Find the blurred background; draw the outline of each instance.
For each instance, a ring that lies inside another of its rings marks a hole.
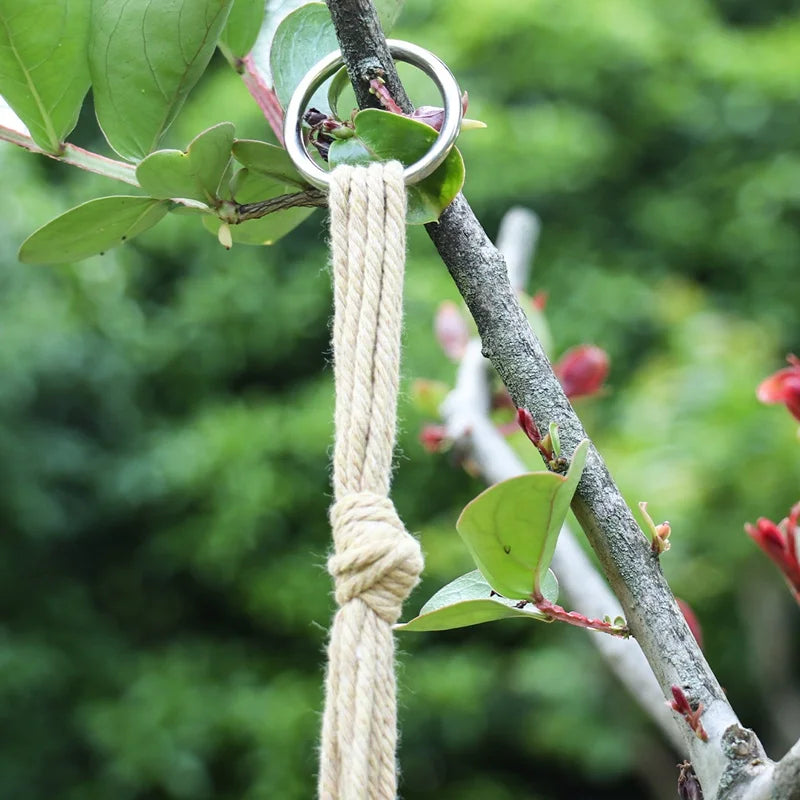
[[[331,303],[323,211],[272,247],[222,249],[194,218],[172,216],[150,232],[105,256],[58,268],[24,267],[15,259],[18,245],[33,229],[72,206],[121,186],[3,144],[0,260],[0,794],[12,800],[299,800],[313,795],[324,642],[332,608],[327,572],[332,389],[328,336]],[[743,522],[782,517],[800,496],[800,449],[796,423],[784,409],[756,402],[755,386],[800,347],[800,15],[793,0],[605,0],[601,3],[408,0],[394,35],[425,45],[446,60],[470,95],[469,115],[488,124],[460,140],[468,171],[465,193],[492,236],[507,208],[521,203],[540,214],[543,230],[529,289],[546,291],[555,356],[581,341],[598,344],[612,357],[608,391],[578,408],[630,504],[647,499],[654,519],[671,521],[673,547],[661,560],[675,593],[693,606],[703,628],[706,655],[745,725],[754,727],[775,758],[800,735],[800,613],[776,571],[743,532]],[[584,631],[512,621],[439,634],[404,634],[399,642],[402,796],[408,800],[533,800],[674,797],[678,757],[606,672]],[[407,605],[409,616],[441,585],[472,567],[453,527],[461,507],[484,487],[447,456],[426,453],[417,437],[428,419],[409,401],[413,379],[453,380],[455,368],[435,346],[431,325],[438,304],[458,296],[423,229],[410,231],[401,433],[393,497],[427,554],[425,579]],[[271,136],[237,76],[217,57],[168,136],[167,146],[182,146],[209,124],[232,119],[241,138]],[[97,149],[104,147],[89,105],[72,140]]]

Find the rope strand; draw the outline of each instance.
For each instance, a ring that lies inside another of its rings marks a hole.
[[[406,531],[388,497],[395,434],[402,314],[406,197],[401,164],[394,162],[363,167],[339,166],[333,173],[329,199],[335,310],[333,335],[336,394],[333,483],[335,502],[330,512],[335,550],[327,565],[334,579],[337,610],[330,634],[318,793],[320,800],[395,800],[397,792],[396,747],[396,696],[392,626],[400,617],[402,604],[418,581],[424,563],[418,541]]]

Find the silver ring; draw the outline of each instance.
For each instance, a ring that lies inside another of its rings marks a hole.
[[[410,43],[398,40],[386,40],[393,58],[416,66],[432,79],[441,95],[444,107],[444,120],[438,136],[425,156],[404,169],[404,178],[406,185],[416,183],[431,175],[445,159],[453,146],[460,130],[462,111],[460,90],[452,73],[440,59],[425,49]],[[312,160],[306,148],[302,133],[302,116],[304,109],[319,86],[336,72],[343,63],[341,51],[337,50],[322,59],[310,69],[297,86],[287,107],[284,126],[285,147],[294,165],[308,182],[321,189],[327,189],[330,184],[330,173],[319,166]]]

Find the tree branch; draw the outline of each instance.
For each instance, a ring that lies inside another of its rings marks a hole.
[[[572,507],[625,611],[625,616],[654,673],[666,698],[673,685],[681,687],[693,706],[701,702],[706,710],[701,721],[709,735],[709,743],[700,742],[686,725],[678,726],[708,800],[745,796],[744,785],[757,775],[743,775],[723,737],[731,734],[759,765],[758,774],[770,769],[755,735],[742,729],[717,680],[696,643],[661,572],[660,566],[597,450],[592,446]],[[564,453],[571,453],[586,433],[563,392],[538,341],[532,333],[509,282],[503,257],[493,246],[462,194],[457,197],[436,222],[425,226],[477,324],[485,356],[492,362],[517,406],[528,409],[541,430],[546,430],[551,422],[558,422]],[[412,110],[388,53],[374,8],[369,0],[326,0],[360,107],[374,104],[364,85],[371,70],[380,68],[392,95],[407,113]],[[728,779],[736,772],[735,785]]]
[[[370,90],[370,79],[381,77],[392,97],[406,114],[410,114],[414,108],[399,78],[395,65],[388,48],[383,30],[371,0],[326,0],[359,108],[382,108],[378,99]]]
[[[314,187],[309,189],[288,194],[281,195],[265,200],[236,205],[237,218],[232,224],[237,224],[249,220],[261,218],[271,213],[289,208],[302,207],[322,207],[327,206],[327,195]]]
[[[776,764],[772,784],[772,796],[784,800],[800,800],[800,740],[798,740],[786,755]]]
[[[68,143],[64,144],[61,154],[55,154],[45,151],[36,144],[30,136],[20,131],[0,124],[0,140],[6,141],[35,153],[43,155],[55,160],[75,166],[84,170],[133,185],[138,187],[134,165],[108,158]]]
[[[474,338],[469,343],[459,366],[456,384],[443,403],[442,411],[448,437],[465,449],[488,483],[492,484],[529,472],[489,418],[490,404],[487,375],[488,363],[481,353],[480,341]],[[684,742],[645,658],[636,642],[607,636],[592,636],[591,640],[611,670],[677,751],[684,752]],[[622,613],[621,606],[581,548],[569,527],[563,525],[551,565],[561,587],[575,609],[590,617],[617,616]],[[514,208],[503,217],[497,239],[498,247],[507,260],[510,280],[515,291],[524,288],[539,231],[538,217],[525,209]]]

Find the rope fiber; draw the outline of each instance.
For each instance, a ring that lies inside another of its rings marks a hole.
[[[328,561],[338,607],[330,633],[318,792],[320,800],[395,800],[397,793],[396,743],[397,739],[393,625],[400,617],[402,604],[418,581],[424,563],[418,541],[406,531],[388,497],[395,435],[399,370],[405,240],[406,191],[399,162],[361,167],[339,166],[332,174],[329,202],[335,310],[333,335],[336,394],[333,480],[335,501],[330,513],[335,551]]]

